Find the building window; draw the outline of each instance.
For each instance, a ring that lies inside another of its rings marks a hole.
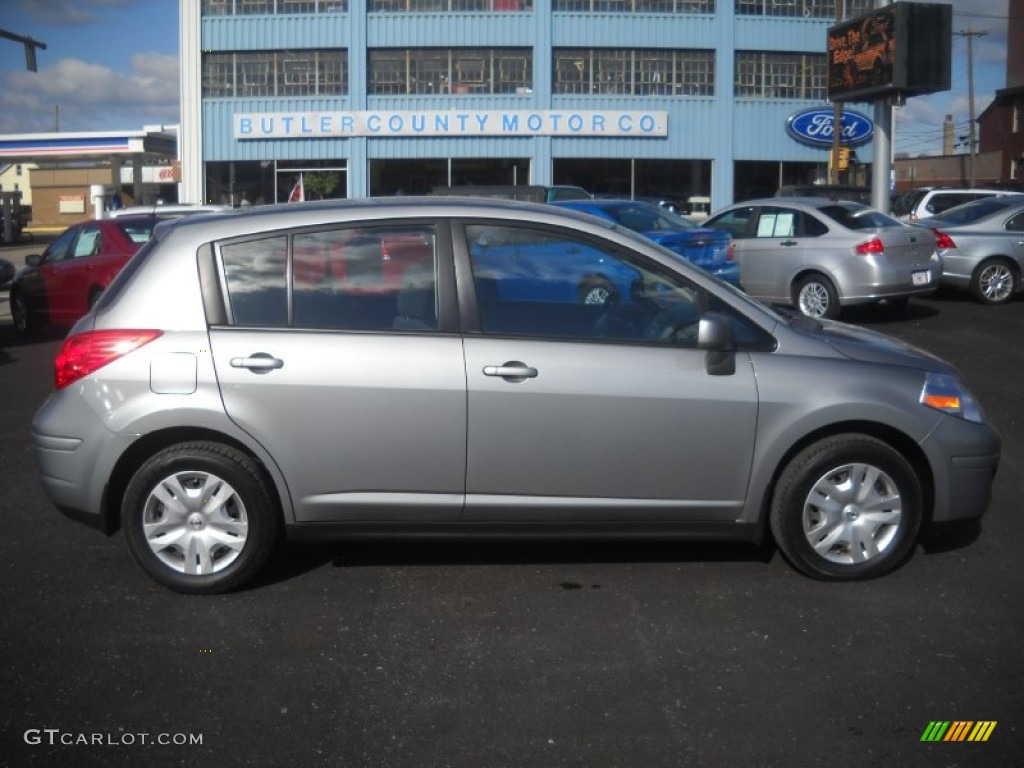
[[[852,18],[874,10],[873,0],[735,0],[735,14],[740,15],[771,16],[776,17],[794,17],[835,20]]]
[[[714,51],[700,50],[640,49],[556,49],[554,53],[554,93],[559,94],[675,95],[714,96]]]
[[[202,0],[202,16],[250,15],[313,13],[347,12],[348,8],[348,0]]]
[[[533,0],[367,0],[369,13],[444,12],[479,12],[483,13],[502,12],[529,11],[533,9]]]
[[[532,67],[529,49],[377,49],[369,51],[369,93],[373,95],[432,94],[493,94],[512,93],[532,87]]]
[[[714,14],[716,9],[716,0],[553,0],[553,11],[560,12],[605,13],[611,12],[675,14]]]
[[[825,100],[826,96],[826,56],[822,54],[790,53],[777,53],[736,51],[734,94],[738,97],[751,97],[775,99]]]
[[[1011,105],[1011,132],[1016,133],[1024,131],[1024,102],[1019,102]]]
[[[334,49],[328,50],[302,50],[211,53],[203,55],[202,87],[203,97],[244,97],[344,95],[348,93],[347,51]]]

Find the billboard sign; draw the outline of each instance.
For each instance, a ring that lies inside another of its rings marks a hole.
[[[952,7],[946,4],[898,2],[831,27],[827,32],[828,68],[828,97],[830,101],[873,101],[897,95],[909,96],[949,90],[951,78]]]

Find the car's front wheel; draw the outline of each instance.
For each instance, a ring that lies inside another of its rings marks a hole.
[[[829,279],[821,275],[813,274],[804,277],[797,284],[794,291],[794,302],[801,313],[809,317],[834,319],[840,315],[840,306],[837,291]]]
[[[203,441],[173,445],[155,454],[139,468],[128,485],[122,505],[122,524],[130,554],[154,580],[174,590],[186,593],[215,593],[233,590],[252,578],[266,562],[278,537],[280,519],[264,476],[249,456],[228,445]]]
[[[19,291],[13,291],[10,296],[10,309],[14,328],[17,335],[23,337],[31,334],[36,330],[37,325],[31,313],[31,310],[23,294]]]
[[[777,545],[790,563],[807,575],[827,580],[855,580],[879,576],[896,568],[908,555],[916,542],[921,523],[923,498],[920,481],[911,463],[890,445],[868,435],[842,434],[816,442],[797,454],[786,466],[777,482],[770,510],[770,526]]]
[[[1003,304],[1011,300],[1018,287],[1018,276],[1012,265],[1006,260],[999,258],[994,258],[984,262],[977,268],[972,276],[970,287],[972,293],[977,300],[985,304],[994,305]]]

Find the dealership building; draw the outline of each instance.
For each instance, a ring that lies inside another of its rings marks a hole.
[[[774,191],[781,185],[825,180],[828,167],[831,108],[827,103],[826,37],[839,12],[844,19],[872,10],[873,0],[181,0],[182,121],[179,135],[184,199],[239,205],[284,201],[301,175],[308,196],[343,197],[426,193],[438,185],[573,184],[597,193],[674,199],[699,211]],[[855,149],[864,159],[871,158],[870,132]]]

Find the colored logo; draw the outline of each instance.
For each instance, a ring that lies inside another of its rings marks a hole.
[[[793,114],[787,120],[787,131],[798,141],[815,146],[831,146],[833,142],[834,122],[833,108],[818,108]],[[874,125],[873,121],[863,114],[850,110],[842,110],[840,120],[841,125],[840,138],[843,146],[852,146],[864,143],[872,138]]]
[[[931,721],[921,737],[922,742],[954,741],[959,742],[967,741],[976,742],[988,741],[998,721]]]

